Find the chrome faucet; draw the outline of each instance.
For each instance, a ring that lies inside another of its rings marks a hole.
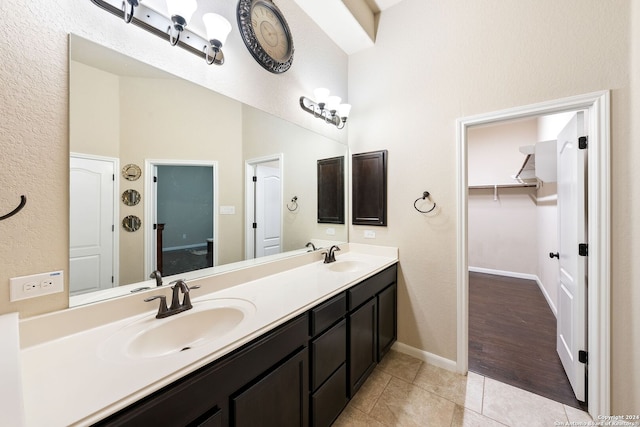
[[[156,318],[165,318],[190,309],[193,307],[190,300],[190,289],[199,289],[199,286],[194,286],[190,288],[182,278],[170,283],[175,285],[172,288],[172,299],[171,306],[167,308],[166,295],[158,295],[147,298],[143,301],[149,302],[160,298],[160,304]],[[180,293],[184,295],[181,303],[180,301]]]
[[[163,285],[161,272],[157,270],[154,270],[150,275],[149,277],[156,280],[156,286],[159,287]]]
[[[324,263],[331,263],[336,261],[335,256],[335,251],[340,251],[340,248],[336,245],[332,245],[327,252],[324,252],[325,256],[324,261]]]
[[[311,242],[307,242],[309,243],[306,243],[305,247],[310,247],[312,248],[311,251],[316,251],[317,249],[315,245]]]

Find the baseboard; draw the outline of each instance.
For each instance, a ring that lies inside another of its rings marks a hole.
[[[537,283],[551,310],[555,317],[557,318],[557,309],[549,295],[547,291],[538,277],[536,277],[536,283]]]
[[[537,276],[534,274],[523,273],[508,271],[492,269],[477,267],[470,267],[467,269],[471,272],[483,273],[516,278],[532,280],[537,280]]]
[[[457,372],[457,366],[456,362],[428,352],[427,352],[397,341],[393,344],[392,349],[416,358],[428,364],[454,372]]]
[[[470,267],[467,269],[471,272],[490,274],[509,277],[525,279],[537,281],[536,282],[555,317],[557,318],[557,309],[545,288],[537,275],[533,274],[522,273],[491,269],[484,268],[478,267]]]

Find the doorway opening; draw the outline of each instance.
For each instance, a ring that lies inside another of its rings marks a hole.
[[[587,387],[589,394],[589,411],[592,415],[608,413],[610,406],[609,377],[609,334],[610,314],[609,310],[610,290],[609,276],[610,268],[609,236],[610,224],[609,216],[610,206],[609,183],[609,93],[605,91],[459,119],[457,123],[458,219],[458,254],[458,313],[457,370],[462,373],[468,372],[469,338],[469,238],[468,142],[469,132],[475,126],[488,125],[506,121],[580,110],[588,111],[587,128],[589,134],[587,163],[589,172],[586,188],[589,222],[586,228],[588,244],[587,274],[589,278],[587,316],[589,352],[589,373]]]
[[[283,217],[282,212],[283,200],[282,153],[269,156],[246,160],[245,168],[245,259],[251,259],[281,253],[283,240],[282,232],[283,228]]]
[[[217,198],[216,162],[201,161],[146,160],[145,193],[149,195],[145,208],[145,276],[149,276],[156,269],[164,276],[169,276],[210,267],[217,265],[217,229],[216,224]]]

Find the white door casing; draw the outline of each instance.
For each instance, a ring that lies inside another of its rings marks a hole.
[[[557,351],[577,399],[585,402],[585,364],[580,362],[578,356],[579,351],[586,350],[586,315],[587,257],[578,255],[578,244],[587,243],[587,216],[585,200],[586,192],[586,149],[579,149],[578,138],[586,135],[584,128],[584,112],[577,112],[558,136],[557,147],[558,226],[559,278],[557,328]]]
[[[72,154],[70,158],[70,237],[69,292],[71,296],[110,288],[117,285],[116,256],[116,229],[115,225],[116,211],[116,185],[115,172],[118,166],[118,159],[92,157]]]
[[[457,352],[456,371],[465,374],[468,370],[468,255],[467,216],[468,197],[467,184],[467,135],[469,127],[543,115],[587,109],[589,142],[587,199],[588,219],[589,262],[587,268],[589,283],[587,289],[587,314],[589,351],[588,366],[589,413],[594,417],[601,415],[610,415],[611,408],[610,355],[611,311],[611,251],[610,234],[611,230],[610,157],[610,91],[601,91],[461,118],[456,120],[457,160],[457,219]]]

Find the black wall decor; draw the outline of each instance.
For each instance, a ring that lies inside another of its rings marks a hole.
[[[344,156],[325,159],[317,160],[318,201],[317,212],[317,223],[323,223],[344,224],[345,220],[344,197]]]
[[[373,152],[354,154],[352,156],[352,205],[353,213],[352,224],[357,225],[387,226],[387,150],[382,150]]]

